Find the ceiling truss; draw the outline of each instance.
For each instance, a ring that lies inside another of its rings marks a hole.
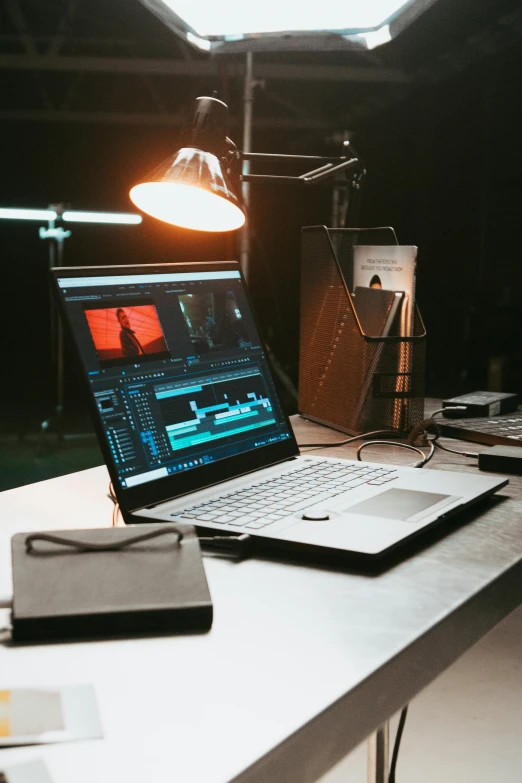
[[[241,125],[242,92],[245,75],[244,55],[201,55],[167,30],[136,0],[124,0],[129,13],[121,14],[122,5],[101,0],[0,0],[0,116],[3,120],[169,126],[179,127],[188,97],[215,90],[237,111],[230,121],[233,129]],[[472,32],[463,40],[415,68],[393,67],[377,53],[343,52],[321,59],[320,54],[254,57],[254,77],[257,85],[255,127],[293,131],[306,130],[330,133],[347,129],[356,120],[375,115],[389,104],[405,98],[417,85],[442,79],[522,39],[522,9],[516,6],[499,12],[494,24]]]

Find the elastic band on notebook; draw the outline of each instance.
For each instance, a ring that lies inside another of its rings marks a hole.
[[[116,551],[127,547],[135,543],[139,543],[165,535],[174,533],[177,537],[176,543],[179,544],[183,538],[183,533],[176,529],[172,528],[150,531],[124,540],[107,543],[88,543],[81,541],[43,533],[29,535],[25,540],[26,549],[27,553],[34,553],[33,543],[36,541],[43,541],[73,547],[82,552],[95,551]]]

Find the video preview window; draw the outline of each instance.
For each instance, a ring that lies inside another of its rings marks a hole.
[[[84,310],[90,332],[101,366],[108,367],[123,364],[131,364],[168,358],[169,354],[156,308],[153,303],[144,304],[142,299],[139,304],[120,303],[116,306],[89,307]]]
[[[189,294],[177,295],[180,305],[196,355],[233,348],[247,348],[251,346],[245,323],[233,293],[233,291],[201,294]]]

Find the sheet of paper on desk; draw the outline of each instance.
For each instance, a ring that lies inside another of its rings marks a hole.
[[[50,743],[103,737],[95,691],[92,685],[79,685],[50,688],[34,688],[0,689],[0,748],[19,745]]]
[[[0,765],[0,783],[53,783],[48,771],[44,764],[41,760],[36,760],[31,762],[20,764],[5,766]]]

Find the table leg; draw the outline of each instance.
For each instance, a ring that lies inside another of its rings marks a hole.
[[[368,740],[367,780],[367,783],[387,783],[389,772],[389,724],[387,721],[383,726],[378,729]]]

